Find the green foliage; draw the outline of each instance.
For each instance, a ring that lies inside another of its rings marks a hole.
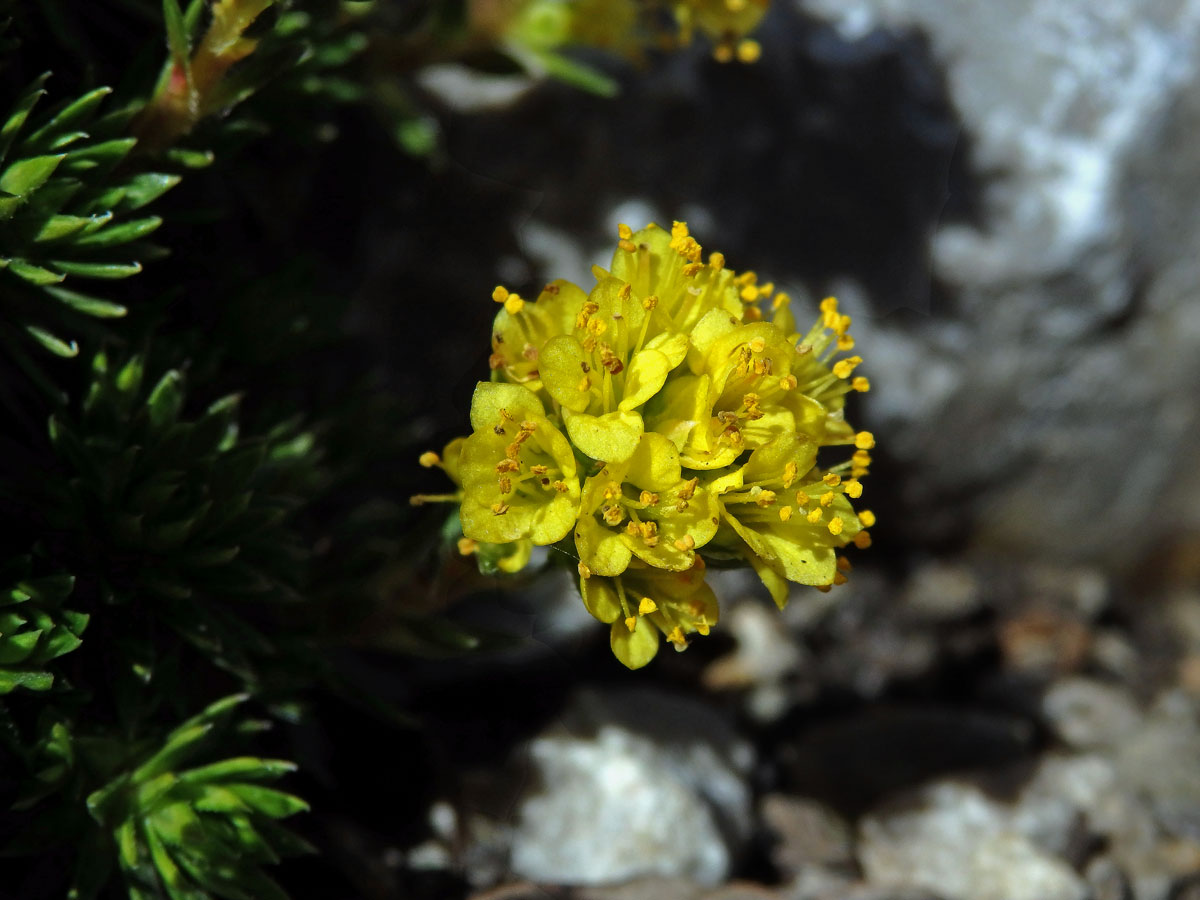
[[[101,86],[35,117],[48,75],[37,78],[12,108],[0,132],[0,314],[0,336],[9,344],[21,332],[54,354],[70,357],[78,352],[77,336],[98,331],[87,327],[86,320],[124,317],[126,306],[97,295],[89,284],[126,278],[141,271],[143,261],[161,257],[163,250],[146,240],[163,221],[143,210],[178,182],[179,175],[127,165],[137,140],[127,134],[134,106],[101,113],[110,90]]]
[[[256,723],[235,724],[234,709],[247,698],[239,695],[217,701],[167,735],[161,745],[135,767],[123,772],[87,798],[88,812],[110,836],[131,898],[230,898],[234,900],[270,900],[287,896],[261,869],[262,864],[277,863],[282,855],[304,852],[308,845],[273,822],[307,809],[305,802],[290,794],[265,785],[296,768],[290,762],[241,756],[198,765],[234,733],[252,731]],[[77,883],[75,896],[85,898],[95,894],[87,885]]]
[[[242,437],[237,422],[239,395],[218,398],[193,419],[185,415],[184,375],[174,368],[149,381],[141,356],[113,366],[105,353],[93,358],[93,377],[78,414],[55,413],[49,424],[50,443],[65,476],[54,481],[42,506],[53,511],[48,525],[71,539],[75,557],[91,561],[104,604],[152,603],[155,613],[246,682],[256,678],[251,660],[264,642],[235,609],[247,602],[296,602],[304,576],[305,555],[286,521],[302,495],[319,478],[314,436],[289,421],[262,437]]]
[[[0,577],[0,583],[8,585],[0,590],[0,696],[19,688],[36,691],[47,691],[54,685],[54,674],[45,667],[51,661],[78,648],[89,617],[85,614],[61,607],[74,588],[74,577],[67,575],[33,576],[30,557],[18,557],[8,563]]]

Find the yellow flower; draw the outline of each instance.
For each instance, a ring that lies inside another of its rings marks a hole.
[[[475,432],[463,442],[459,462],[464,494],[460,514],[464,536],[475,540],[501,544],[528,537],[537,546],[556,542],[570,532],[579,508],[580,490],[574,454],[562,433],[546,417],[541,403],[533,393],[516,385],[479,383],[472,400],[471,421]]]
[[[636,451],[625,463],[608,463],[585,482],[574,541],[581,562],[596,575],[613,576],[623,573],[634,557],[647,564],[664,570],[683,571],[694,567],[697,549],[708,543],[718,530],[717,503],[707,491],[697,490],[698,478],[684,479],[675,447],[659,434],[643,433]]]
[[[611,624],[610,645],[617,659],[632,670],[650,663],[658,651],[661,633],[680,651],[687,647],[687,635],[695,633],[706,635],[718,621],[719,611],[716,596],[704,580],[705,566],[698,556],[692,568],[681,572],[666,571],[636,562],[615,578],[591,574],[580,578],[580,589],[585,607],[599,621]]]
[[[801,435],[781,435],[752,453],[745,465],[727,472],[709,483],[708,489],[718,496],[726,532],[716,538],[719,545],[736,548],[755,569],[780,607],[787,601],[787,581],[820,587],[834,583],[836,574],[837,549],[853,541],[863,528],[847,497],[862,493],[858,481],[844,481],[837,471],[826,472],[816,467],[817,445]]]
[[[745,37],[759,25],[769,6],[769,0],[676,0],[674,7],[684,44],[690,41],[692,30],[697,28],[703,32],[714,42],[714,58],[721,62],[729,62],[736,58],[741,62],[750,63],[758,59],[761,52],[759,45]]]
[[[562,558],[576,554],[584,603],[594,616],[611,625],[612,651],[630,668],[646,664],[657,651],[660,633],[682,650],[691,633],[706,634],[718,619],[717,600],[703,578],[706,562],[752,566],[781,607],[793,582],[825,589],[845,581],[849,565],[838,549],[870,546],[874,514],[852,507],[861,496],[876,437],[845,422],[845,395],[867,389],[847,317],[832,297],[822,302],[817,322],[803,334],[797,329],[788,296],[750,272],[733,272],[719,252],[707,256],[682,222],[667,231],[651,224],[637,233],[622,224],[610,269],[594,268],[596,283],[588,292],[565,281],[553,282],[532,302],[498,286],[491,296],[501,306],[492,333],[492,382],[478,384],[471,406],[472,434],[420,459],[422,466],[441,466],[462,490],[440,498],[460,502],[461,553],[477,555],[482,570],[512,572],[527,564],[533,546],[556,544]],[[846,445],[850,457],[831,466],[817,464],[819,449]]]

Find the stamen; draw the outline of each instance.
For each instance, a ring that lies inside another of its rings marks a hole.
[[[461,556],[468,556],[478,551],[478,542],[470,538],[463,537],[457,541],[457,549]]]
[[[782,506],[779,511],[779,516],[781,521],[785,522],[789,521],[792,516],[793,510],[791,506]]]
[[[855,439],[855,446],[860,450],[867,450],[872,449],[875,445],[875,440],[873,434],[867,431],[857,432]]]
[[[419,456],[419,464],[423,467],[429,468],[438,465],[441,461],[440,457],[437,453],[430,451],[426,451]]]
[[[506,514],[509,510],[509,505],[501,502],[497,502],[491,506],[491,510],[495,516],[500,516]]]
[[[858,517],[863,526],[868,528],[873,527],[876,523],[876,515],[870,510],[863,510],[858,513]]]
[[[829,522],[827,526],[830,533],[835,536],[841,534],[843,527],[843,520],[839,517],[834,517]]]
[[[652,598],[648,597],[643,597],[638,608],[638,615],[643,616],[651,614],[657,611],[658,607]]]

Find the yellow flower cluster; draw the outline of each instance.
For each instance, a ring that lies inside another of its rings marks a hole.
[[[750,272],[731,272],[719,252],[707,258],[682,222],[668,232],[653,224],[636,233],[623,225],[610,269],[594,268],[596,283],[589,293],[566,281],[554,281],[532,302],[497,286],[492,298],[501,305],[492,333],[491,380],[477,385],[470,411],[473,433],[421,458],[424,465],[440,465],[458,485],[464,553],[487,551],[509,572],[525,565],[532,545],[559,545],[578,559],[581,594],[589,613],[611,626],[611,648],[623,664],[636,669],[653,659],[662,635],[679,650],[692,634],[706,634],[719,618],[716,598],[705,582],[706,563],[753,566],[780,607],[787,601],[788,581],[823,588],[844,581],[848,563],[836,550],[849,544],[868,547],[873,515],[850,504],[861,496],[875,439],[843,421],[844,396],[870,388],[866,379],[853,373],[859,364],[846,317],[832,297],[822,302],[819,320],[803,334],[796,328],[788,297]],[[820,448],[832,445],[854,447],[850,457],[827,467],[817,461]]]
[[[690,44],[698,31],[711,42],[714,57],[721,62],[755,62],[761,55],[760,45],[747,36],[759,26],[768,9],[770,0],[474,0],[472,5],[477,22],[501,37],[502,41],[543,50],[572,45],[593,47],[637,59],[642,57],[644,50],[651,47],[666,50]]]

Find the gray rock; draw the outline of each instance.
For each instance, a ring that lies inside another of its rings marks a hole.
[[[1081,677],[1073,677],[1058,681],[1047,691],[1042,703],[1043,713],[1059,737],[1069,745],[1082,749],[1114,745],[1126,739],[1139,725],[1141,718],[1133,698],[1126,689]]]
[[[781,794],[772,794],[763,798],[760,805],[761,818],[776,840],[770,858],[783,876],[797,876],[815,866],[850,866],[853,861],[853,839],[850,827],[838,814],[824,805],[808,799]]]
[[[691,700],[645,691],[582,696],[565,718],[562,730],[535,739],[528,748],[535,776],[530,792],[517,803],[510,864],[517,875],[543,884],[614,884],[645,877],[683,877],[702,885],[715,885],[727,877],[736,854],[751,830],[750,791],[743,778],[753,756],[713,711]]]
[[[1017,828],[1009,809],[970,785],[942,781],[919,792],[903,806],[894,806],[863,818],[859,832],[859,858],[868,883],[880,887],[926,890],[942,897],[968,900],[1083,900],[1088,890],[1080,877],[1061,859],[1044,851]]]
[[[1156,543],[1200,522],[1200,474],[1181,474],[1179,463],[1200,440],[1200,414],[1193,391],[1200,378],[1200,306],[1194,302],[1200,271],[1194,249],[1200,241],[1200,215],[1193,189],[1200,161],[1193,137],[1200,122],[1200,7],[1198,0],[1009,0],[949,4],[936,0],[797,0],[804,10],[833,22],[845,39],[863,38],[874,29],[916,30],[927,35],[969,139],[971,171],[983,186],[981,224],[943,226],[932,236],[933,275],[950,288],[954,315],[916,318],[902,331],[885,322],[863,322],[859,342],[875,376],[866,411],[887,452],[903,463],[903,501],[929,510],[905,525],[943,536],[962,527],[964,514],[977,520],[979,541],[993,547],[1116,566],[1130,565]]]

